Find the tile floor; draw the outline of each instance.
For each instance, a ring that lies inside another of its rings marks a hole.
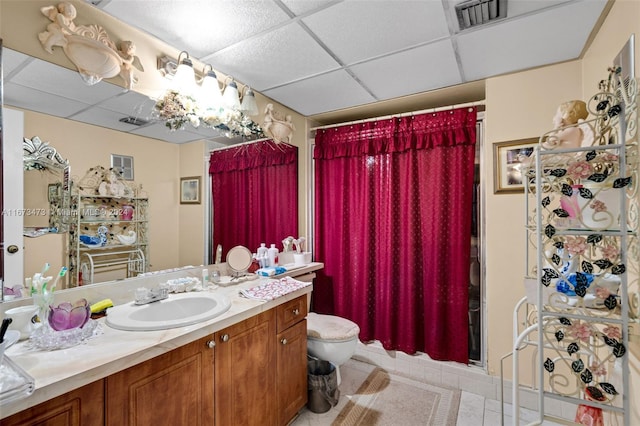
[[[341,393],[338,405],[332,408],[327,413],[313,413],[305,407],[297,418],[292,421],[291,426],[323,426],[330,425],[346,404],[351,395],[353,395],[375,366],[371,364],[353,359],[351,359],[341,367],[342,382],[339,387]],[[505,404],[505,416],[504,423],[501,423],[501,412],[500,401],[487,398],[470,392],[462,391],[457,422],[457,426],[495,426],[512,424],[510,404]],[[521,409],[520,424],[525,425],[535,420],[537,416],[533,410]],[[553,426],[561,424],[548,421],[544,421],[543,426]],[[414,426],[412,425],[403,425],[400,421],[397,426]],[[417,405],[421,401],[416,401]]]

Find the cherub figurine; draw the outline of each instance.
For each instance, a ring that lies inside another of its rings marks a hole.
[[[127,89],[131,89],[138,81],[137,77],[134,74],[133,67],[144,73],[144,69],[138,57],[135,56],[136,50],[135,44],[131,41],[122,41],[119,45],[118,53],[122,60],[121,69],[119,74],[123,80]]]
[[[76,27],[73,21],[76,17],[77,12],[74,6],[68,2],[62,2],[55,6],[52,5],[41,8],[41,12],[52,21],[47,27],[47,31],[39,33],[38,37],[45,50],[50,53],[53,53],[52,47],[57,46],[64,47],[67,43],[66,36],[76,33]]]
[[[287,115],[284,120],[280,119],[273,108],[273,104],[269,103],[265,109],[265,115],[263,123],[263,129],[265,133],[273,138],[275,142],[284,142],[291,143],[292,134],[295,129],[290,115]]]
[[[100,184],[98,190],[99,195],[105,196],[124,197],[126,189],[124,184],[118,180],[118,177],[116,173],[113,169],[111,169],[104,174],[103,180]]]
[[[585,102],[578,100],[573,100],[563,103],[559,106],[553,119],[553,123],[555,131],[551,133],[548,142],[551,147],[563,148],[578,148],[582,146],[591,146],[594,140],[594,132],[592,128],[585,120],[589,114]]]

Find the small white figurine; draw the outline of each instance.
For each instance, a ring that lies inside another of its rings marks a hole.
[[[116,173],[112,170],[109,170],[105,175],[104,181],[99,184],[98,191],[99,195],[105,196],[124,197],[126,188],[124,184],[118,180]]]
[[[549,145],[560,148],[578,148],[582,146],[591,146],[594,140],[594,132],[592,128],[585,120],[589,114],[585,102],[578,100],[573,100],[560,104],[553,119],[554,129],[559,129],[551,133],[549,141]]]
[[[132,68],[134,67],[144,73],[144,69],[138,57],[135,56],[136,50],[135,44],[131,41],[122,41],[119,46],[118,53],[122,59],[121,69],[119,74],[123,80],[127,89],[131,89],[138,81],[138,80],[134,73]]]
[[[39,33],[38,37],[45,50],[49,53],[53,53],[52,47],[57,46],[64,47],[67,43],[66,35],[75,34],[76,27],[73,21],[76,17],[77,12],[74,6],[68,2],[62,2],[55,6],[52,5],[41,8],[41,12],[52,21],[47,27],[47,31]]]

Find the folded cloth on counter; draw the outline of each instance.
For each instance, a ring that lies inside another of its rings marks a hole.
[[[248,298],[266,301],[272,300],[278,297],[280,297],[297,290],[311,285],[311,282],[304,282],[296,280],[290,277],[285,277],[278,279],[272,279],[252,288],[240,290],[240,295]]]
[[[5,355],[0,366],[0,405],[3,405],[12,401],[26,397],[32,394],[35,388],[35,381],[32,377]]]

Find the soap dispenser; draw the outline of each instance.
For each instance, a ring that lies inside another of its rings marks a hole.
[[[271,244],[270,249],[269,247],[268,252],[269,266],[273,267],[278,265],[278,256],[279,250],[277,249],[275,244]]]

